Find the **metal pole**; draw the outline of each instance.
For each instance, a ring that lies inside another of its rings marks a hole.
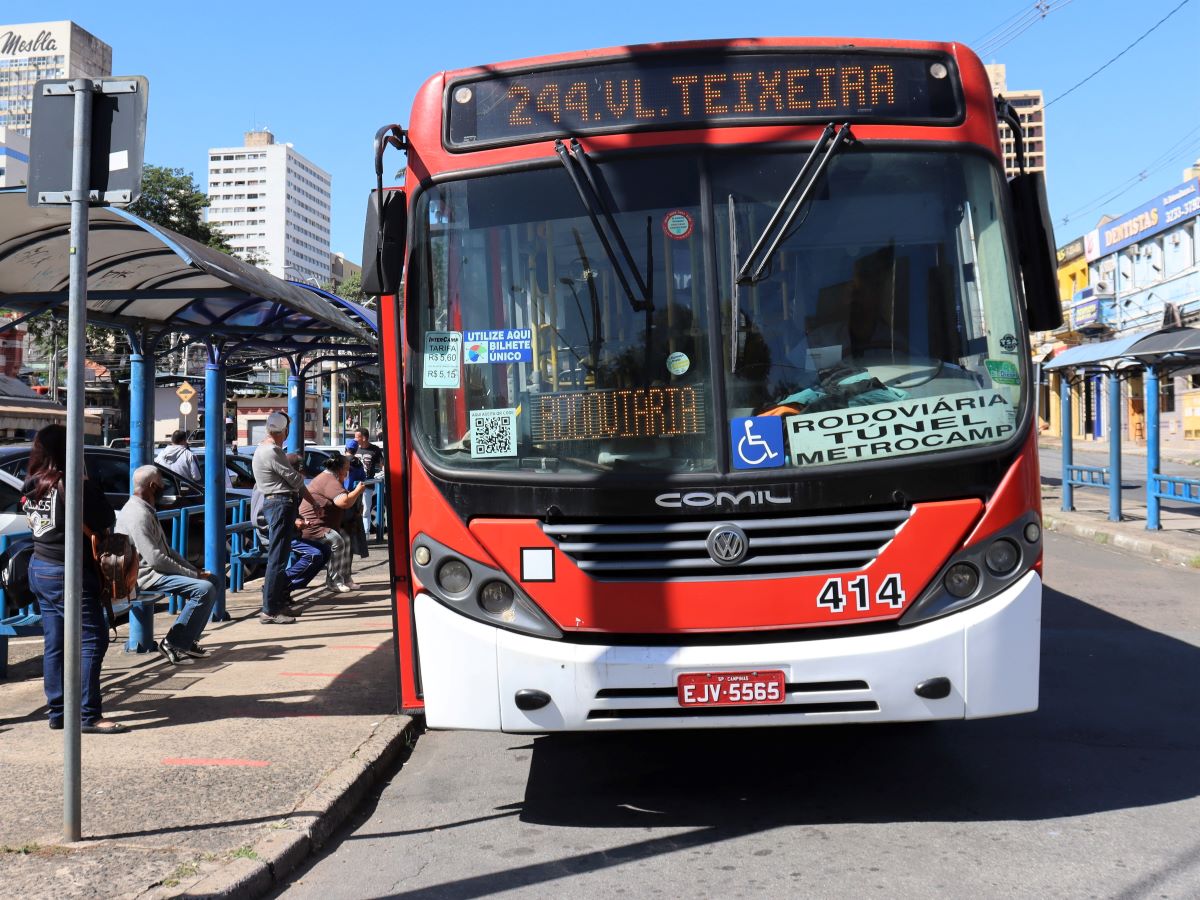
[[[1160,530],[1160,500],[1157,493],[1156,478],[1160,471],[1160,429],[1159,380],[1157,370],[1151,365],[1147,367],[1145,381],[1145,407],[1147,426],[1147,530]]]
[[[86,320],[91,138],[93,87],[91,79],[76,79],[71,86],[74,92],[74,125],[72,173],[68,340],[65,499],[64,629],[64,841],[75,842],[81,838],[81,809],[80,786],[81,762],[81,623],[82,563],[85,550],[83,530],[84,418],[84,363],[86,355]]]
[[[1072,388],[1069,376],[1069,371],[1064,369],[1060,374],[1060,389],[1062,444],[1062,498],[1061,509],[1068,512],[1073,510],[1073,488],[1070,482],[1069,470],[1072,463],[1072,446],[1073,432],[1071,403],[1072,395]]]
[[[291,368],[287,381],[288,413],[291,423],[288,436],[287,445],[288,452],[302,452],[305,433],[305,385],[299,374],[299,360],[290,360]]]
[[[341,415],[341,407],[339,391],[340,375],[335,371],[330,373],[330,444],[337,445],[342,442],[341,434],[343,429]],[[333,365],[336,367],[336,360]]]
[[[1121,522],[1121,453],[1122,445],[1121,388],[1119,376],[1115,369],[1108,373],[1107,380],[1109,408],[1109,420],[1108,424],[1110,441],[1109,456],[1110,500],[1109,521]]]
[[[225,501],[226,497],[224,424],[224,365],[213,348],[205,370],[205,456],[204,479],[205,483],[204,522],[204,568],[216,576],[218,598],[213,610],[213,620],[220,621],[228,617],[225,608],[225,526],[226,520]]]
[[[144,399],[146,381],[145,376],[145,361],[143,353],[144,337],[131,331],[128,334],[130,345],[130,392],[129,397],[130,423],[130,491],[133,491],[132,472],[145,463],[144,454],[145,406]]]

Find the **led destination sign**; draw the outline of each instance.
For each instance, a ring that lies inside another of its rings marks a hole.
[[[696,388],[687,386],[634,389],[550,393],[533,396],[529,400],[531,437],[534,443],[577,441],[619,438],[668,437],[701,434],[705,431],[703,396]]]
[[[699,61],[694,57],[655,57],[453,82],[446,90],[449,145],[467,148],[556,136],[645,128],[667,129],[694,126],[804,121],[861,120],[892,122],[955,122],[960,118],[953,64],[944,56],[806,51],[732,55]]]

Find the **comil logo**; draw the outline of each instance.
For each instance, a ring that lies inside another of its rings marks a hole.
[[[726,505],[733,507],[745,505],[763,505],[772,504],[785,505],[791,502],[791,496],[775,496],[773,490],[752,489],[741,491],[726,491],[708,492],[704,491],[670,492],[658,495],[654,502],[660,507],[676,509],[683,508],[702,508]]]

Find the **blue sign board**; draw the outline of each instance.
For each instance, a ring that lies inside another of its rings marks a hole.
[[[777,416],[735,417],[731,422],[731,443],[733,450],[733,466],[738,469],[754,469],[784,466],[785,458],[782,418]]]
[[[506,330],[470,331],[464,332],[464,361],[468,364],[496,364],[532,361],[532,329],[508,329]]]
[[[1200,179],[1191,179],[1161,194],[1152,201],[1114,220],[1101,225],[1085,239],[1087,244],[1087,257],[1089,261],[1112,253],[1200,214]]]

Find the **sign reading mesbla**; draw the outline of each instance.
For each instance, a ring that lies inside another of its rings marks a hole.
[[[1002,441],[1014,433],[1016,410],[1000,391],[991,390],[966,392],[934,398],[907,400],[793,416],[784,420],[793,466],[811,466],[959,448]]]

